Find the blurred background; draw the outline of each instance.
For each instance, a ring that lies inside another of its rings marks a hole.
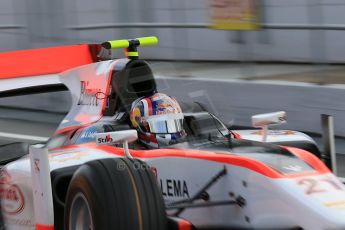
[[[322,147],[321,138],[320,114],[334,115],[337,153],[345,153],[345,65],[345,0],[165,0],[64,0],[56,1],[34,0],[1,0],[0,5],[0,51],[7,51],[83,43],[98,43],[109,40],[140,37],[154,35],[159,38],[159,46],[140,48],[141,56],[151,62],[161,89],[181,100],[192,100],[207,101],[211,110],[229,124],[246,127],[251,127],[250,116],[259,113],[283,110],[288,112],[288,124],[281,127],[303,131],[313,135]],[[35,141],[49,136],[69,109],[70,101],[68,92],[55,93],[31,96],[0,99],[0,143],[7,143],[16,139],[16,134],[25,135]],[[123,52],[119,50],[114,53],[115,57],[123,57]]]
[[[221,7],[228,7],[228,17],[235,17],[240,9],[236,2],[244,2],[248,1],[218,0],[125,0],[101,0],[97,1],[87,0],[67,0],[55,1],[33,0],[1,0],[0,5],[0,47],[1,51],[81,43],[101,42],[111,39],[130,38],[155,34],[160,38],[159,46],[145,50],[144,54],[145,58],[164,60],[242,61],[291,62],[314,63],[344,63],[345,33],[345,2],[341,0],[260,0],[256,1],[254,16],[262,30],[241,32],[232,30],[213,30],[208,27],[212,23],[217,12],[213,6],[217,4]]]
[[[159,46],[152,48],[146,48],[141,57],[153,60],[184,61],[226,61],[254,63],[261,62],[282,64],[283,63],[303,63],[324,65],[344,63],[345,33],[345,2],[341,0],[247,0],[240,1],[236,0],[128,0],[101,0],[96,2],[91,0],[69,0],[55,1],[33,0],[1,0],[0,5],[0,50],[4,51],[83,43],[99,43],[110,39],[129,38],[151,35],[159,36],[160,41]],[[219,26],[220,30],[214,30],[209,26],[217,24],[214,19],[223,14],[223,22],[228,22],[229,18],[236,22],[251,19],[258,24],[256,28],[248,28],[244,25],[237,26]],[[239,73],[249,77],[260,75],[275,75],[278,66],[267,69],[267,73],[255,69],[255,65],[251,65],[246,70]],[[298,72],[310,72],[314,70],[306,66],[295,66],[296,70],[290,67],[280,68],[277,74],[286,74]],[[323,83],[326,78],[307,79],[303,76],[294,76],[293,80]],[[326,72],[321,74],[334,78],[340,73],[333,69],[332,73]],[[251,15],[241,15],[241,11],[252,8]],[[122,56],[122,50],[114,54],[118,57]]]

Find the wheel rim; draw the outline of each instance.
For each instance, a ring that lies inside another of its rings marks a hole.
[[[91,211],[89,204],[86,198],[83,194],[79,192],[74,197],[72,201],[71,209],[70,210],[69,229],[72,230],[94,230]]]

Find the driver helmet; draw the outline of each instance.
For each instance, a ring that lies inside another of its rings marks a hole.
[[[158,148],[165,145],[171,145],[179,142],[181,138],[185,138],[186,134],[183,128],[183,121],[184,117],[181,108],[176,99],[165,94],[161,93],[157,93],[149,97],[140,98],[133,102],[130,113],[130,119],[132,127],[136,129],[138,132],[139,141],[147,147],[150,148]]]

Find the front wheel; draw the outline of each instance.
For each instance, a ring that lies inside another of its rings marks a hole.
[[[82,166],[75,172],[68,189],[65,210],[65,229],[74,230],[106,230],[110,229],[123,230],[162,230],[166,229],[166,214],[162,196],[157,185],[156,179],[149,168],[146,164],[138,160],[117,158],[92,161]]]

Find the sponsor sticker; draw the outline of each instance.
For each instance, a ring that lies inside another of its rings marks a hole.
[[[78,105],[85,105],[94,106],[98,106],[98,100],[97,96],[101,91],[102,93],[101,89],[92,87],[89,81],[82,81],[80,82],[81,86],[81,89]]]
[[[334,179],[330,177],[322,177],[320,178],[302,178],[298,180],[297,179],[297,184],[305,189],[304,190],[304,191],[306,195],[315,195],[325,193],[330,193],[339,192],[344,193],[344,191],[343,187],[339,182]]]
[[[90,127],[85,130],[81,132],[83,133],[77,138],[76,143],[77,144],[79,144],[89,142],[93,142],[95,139],[95,135],[98,131],[99,130],[95,127]]]
[[[300,178],[296,180],[297,185],[301,188],[305,195],[314,200],[317,201],[325,207],[328,208],[343,212],[345,209],[345,188],[343,184],[335,177],[331,175],[321,176],[308,177]]]
[[[89,154],[84,152],[69,152],[71,153],[67,153],[51,154],[49,157],[51,162],[57,162],[61,163],[69,161],[78,160],[86,156],[89,156]]]
[[[185,180],[167,179],[164,180],[160,179],[160,184],[162,195],[165,197],[174,197],[185,198],[189,198],[189,192],[187,184]]]
[[[268,133],[268,135],[294,135],[296,132],[289,130],[269,130]],[[257,131],[251,133],[254,135],[263,135],[263,131],[261,130]]]
[[[102,136],[97,138],[97,144],[105,144],[112,143],[113,141],[113,140],[110,135],[111,134],[106,134],[108,135]]]
[[[323,203],[323,205],[329,208],[339,209],[344,210],[345,208],[345,200],[339,200],[337,201],[327,202]]]
[[[23,210],[25,206],[25,201],[24,196],[18,185],[14,184],[11,183],[11,179],[9,175],[6,171],[2,170],[1,173],[0,178],[0,194],[2,210],[4,214],[11,215],[16,215],[20,214]]]
[[[22,227],[23,226],[28,227],[32,227],[29,229],[33,229],[34,225],[30,219],[24,219],[10,218],[6,218],[6,224],[9,225],[18,225]]]

